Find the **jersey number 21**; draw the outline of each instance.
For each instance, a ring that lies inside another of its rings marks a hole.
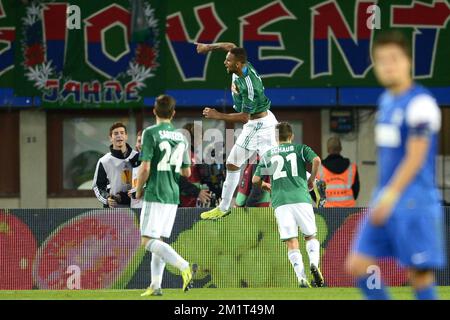
[[[276,155],[271,158],[271,163],[275,168],[274,167],[273,179],[276,180],[280,178],[288,177],[287,176],[287,172],[283,170],[285,159],[280,155]],[[293,177],[299,176],[298,175],[297,160],[297,156],[295,153],[291,153],[286,156],[286,159],[290,162],[291,166],[291,173]]]

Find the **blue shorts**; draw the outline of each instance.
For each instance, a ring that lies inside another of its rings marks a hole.
[[[397,258],[403,266],[418,269],[432,269],[441,268],[446,265],[446,257],[444,241],[444,232],[443,209],[439,206],[432,206],[428,207],[411,209],[394,209],[392,214],[384,225],[379,227],[374,225],[366,218],[362,223],[354,244],[354,252],[374,258],[389,257]]]

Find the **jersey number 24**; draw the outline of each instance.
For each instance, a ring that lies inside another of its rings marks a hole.
[[[172,147],[168,141],[164,141],[159,144],[159,149],[163,152],[164,150],[164,155],[157,165],[157,171],[171,171],[171,166],[175,166],[175,172],[179,174],[183,159],[183,155],[185,148],[185,143],[178,143],[172,151]]]

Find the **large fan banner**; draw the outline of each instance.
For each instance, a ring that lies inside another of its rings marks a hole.
[[[12,41],[11,48],[4,53],[6,59],[14,59],[14,84],[15,94],[21,96],[40,96],[45,107],[74,107],[78,108],[129,107],[142,105],[144,96],[152,96],[162,91],[164,82],[161,67],[162,61],[161,44],[163,40],[165,19],[162,13],[163,8],[158,1],[139,1],[135,4],[127,0],[117,1],[88,1],[78,0],[69,2],[40,1],[30,1],[26,6],[19,2],[9,7],[15,15],[15,28],[11,28],[9,36]],[[139,31],[134,15],[138,13],[141,20],[141,28],[144,32],[138,35]],[[11,53],[15,49],[15,58]],[[12,2],[2,1],[4,4]]]
[[[450,41],[450,1],[438,0],[419,1],[413,0],[394,0],[390,1],[362,0],[329,1],[319,0],[302,1],[294,0],[215,1],[137,0],[121,0],[25,1],[0,0],[0,87],[13,89],[16,96],[39,97],[45,107],[84,108],[114,108],[142,106],[144,98],[151,97],[168,90],[188,90],[229,89],[230,78],[223,67],[225,54],[216,52],[201,55],[196,52],[195,42],[232,42],[247,49],[249,60],[258,71],[268,88],[305,88],[377,87],[372,67],[371,48],[377,33],[395,28],[405,33],[412,44],[413,77],[430,88],[450,86]]]

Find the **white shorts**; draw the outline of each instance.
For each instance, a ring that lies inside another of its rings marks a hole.
[[[143,203],[140,218],[140,224],[141,236],[144,236],[152,238],[160,238],[162,237],[169,238],[171,234],[177,212],[178,204],[168,204],[153,202],[149,202],[143,201]]]
[[[315,217],[312,205],[308,203],[296,203],[294,204],[287,204],[276,208],[275,211],[276,218],[281,239],[286,240],[298,237],[298,227],[301,231],[305,236],[313,236],[317,233],[317,229],[315,221]]]
[[[243,127],[243,129],[231,151],[227,159],[227,163],[240,167],[257,152],[261,156],[271,148],[277,145],[276,138],[276,126],[278,122],[272,112],[269,109],[265,117],[253,120],[249,120]]]

